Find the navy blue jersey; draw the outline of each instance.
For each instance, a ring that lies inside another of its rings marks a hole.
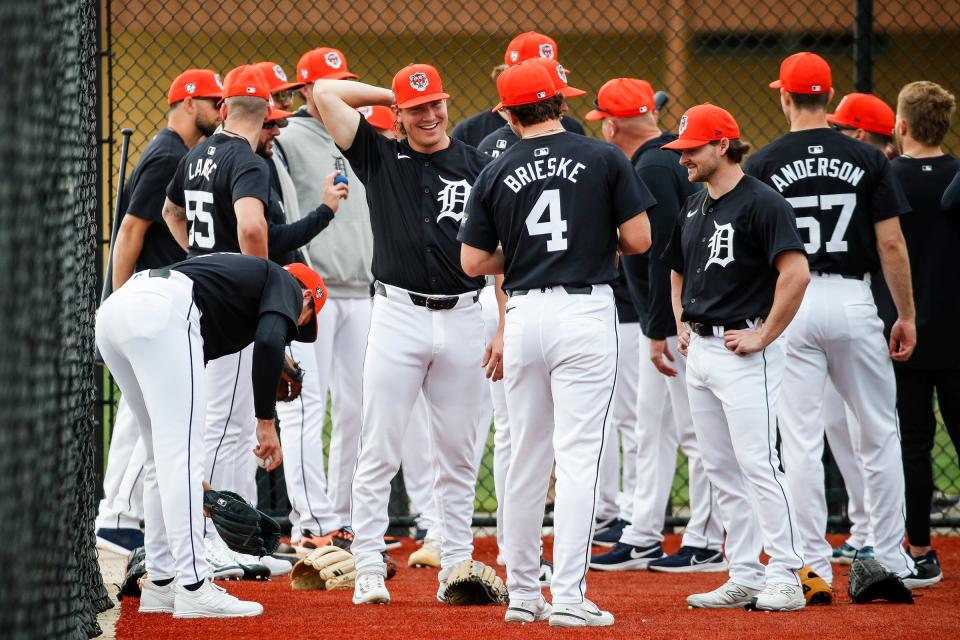
[[[673,270],[683,274],[682,300],[683,320],[714,324],[726,324],[768,314],[772,306],[778,273],[774,265],[777,254],[791,250],[804,251],[790,204],[771,188],[755,178],[745,175],[733,189],[716,200],[711,199],[706,189],[689,197],[674,228],[672,237],[662,257]]]
[[[360,118],[357,132],[351,147],[342,151],[366,188],[374,242],[372,272],[378,281],[424,294],[451,295],[482,289],[485,279],[468,277],[460,266],[460,244],[457,239],[465,206],[477,176],[490,159],[473,148],[452,138],[448,148],[426,155],[414,151],[406,140],[389,140],[377,133],[365,118]]]
[[[254,153],[247,140],[223,133],[217,133],[194,147],[181,161],[167,191],[167,197],[175,204],[185,208],[188,228],[188,256],[193,256],[216,252],[240,252],[234,203],[241,198],[252,197],[261,201],[266,211],[270,201],[270,176],[266,161]]]
[[[491,252],[502,243],[505,258],[504,291],[560,285],[576,286],[613,283],[617,279],[616,256],[618,226],[654,205],[655,201],[622,152],[612,145],[568,132],[520,140],[494,161],[479,176],[467,204],[467,217],[460,232],[460,240],[468,245]]]
[[[770,185],[792,205],[812,270],[856,276],[876,271],[880,267],[874,224],[910,211],[900,186],[891,173],[889,163],[880,150],[827,127],[788,133],[750,156],[743,171]]]
[[[483,138],[477,146],[478,150],[492,157],[496,158],[516,142],[519,138],[510,127],[509,124],[504,124]],[[562,124],[567,131],[584,135],[584,131],[578,122],[574,119],[564,115],[561,120]]]
[[[505,125],[505,119],[498,113],[489,110],[485,110],[466,119],[457,124],[450,136],[474,147],[478,147],[484,138]],[[567,131],[584,135],[584,130],[581,124],[574,118],[565,115],[561,117],[562,124]]]

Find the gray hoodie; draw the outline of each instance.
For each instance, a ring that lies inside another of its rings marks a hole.
[[[324,178],[332,171],[341,170],[349,180],[350,197],[341,202],[334,219],[328,227],[308,244],[306,251],[311,265],[323,278],[331,298],[357,298],[370,296],[370,286],[373,280],[371,271],[373,242],[368,206],[364,187],[322,123],[314,117],[291,117],[276,141],[296,188],[298,207],[286,207],[289,222],[295,221],[302,213],[311,211],[322,202]]]

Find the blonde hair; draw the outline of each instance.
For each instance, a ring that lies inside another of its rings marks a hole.
[[[956,100],[953,94],[934,82],[928,81],[915,81],[904,86],[899,93],[897,101],[897,115],[906,122],[912,138],[927,146],[939,146],[948,132],[956,107]]]

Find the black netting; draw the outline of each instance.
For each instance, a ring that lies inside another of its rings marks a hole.
[[[218,3],[166,3],[155,0],[108,1],[112,71],[106,86],[112,96],[105,115],[118,128],[128,126],[137,129],[131,148],[131,164],[165,120],[165,93],[171,80],[186,67],[207,67],[224,72],[239,64],[268,59],[281,64],[292,77],[298,58],[309,49],[328,45],[344,51],[350,68],[368,82],[388,86],[395,71],[411,61],[428,62],[438,66],[449,94],[450,126],[498,102],[490,71],[501,62],[511,37],[529,29],[549,34],[558,42],[560,60],[570,71],[571,84],[589,91],[586,97],[569,99],[571,114],[581,119],[603,81],[618,76],[644,77],[671,96],[660,118],[664,128],[675,129],[684,108],[708,100],[731,110],[754,149],[769,142],[787,129],[776,92],[767,87],[784,56],[803,49],[818,52],[832,64],[837,97],[853,91],[872,91],[892,105],[905,82],[929,79],[957,92],[960,87],[960,67],[953,62],[960,45],[960,1],[891,0],[879,4],[868,0],[788,2],[781,0],[732,1],[710,0],[606,0],[587,3],[564,0],[549,3],[428,0],[360,3],[338,0],[324,3],[231,1]],[[943,429],[939,429],[934,455],[938,499],[934,524],[957,524],[959,513],[948,498],[960,494],[960,474],[956,454]],[[477,496],[477,515],[494,512],[491,441],[480,472]],[[681,523],[687,514],[686,466],[681,458],[674,486],[673,513]],[[283,505],[285,496],[275,482],[263,483],[263,495]],[[842,486],[830,490],[836,518],[844,517]],[[947,136],[946,149],[959,151],[956,131]],[[600,136],[599,123],[584,122],[588,135]]]
[[[110,606],[98,569],[93,528],[98,482],[94,462],[94,408],[98,402],[95,378],[93,332],[97,282],[98,149],[99,7],[93,0],[39,0],[28,3],[0,3],[0,60],[6,72],[6,87],[0,95],[0,125],[6,133],[0,140],[0,308],[0,452],[0,602],[0,635],[6,638],[86,638],[100,633],[95,615]]]

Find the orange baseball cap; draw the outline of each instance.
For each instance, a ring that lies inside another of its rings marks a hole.
[[[781,64],[779,79],[769,84],[770,88],[782,88],[791,93],[804,94],[819,94],[828,93],[832,87],[832,80],[830,67],[826,60],[817,54],[809,52],[799,52],[784,59]]]
[[[826,118],[828,122],[838,125],[867,131],[888,137],[892,136],[895,125],[895,114],[892,108],[879,98],[871,94],[857,93],[852,93],[843,97],[833,114],[828,114]]]
[[[288,118],[292,116],[293,114],[277,107],[271,95],[267,116],[265,118],[265,122],[271,122]]]
[[[262,73],[266,81],[270,93],[299,88],[305,84],[301,82],[290,82],[282,66],[268,61],[256,63],[253,65]]]
[[[503,60],[509,67],[529,59],[540,57],[545,58],[558,59],[558,48],[556,42],[549,36],[536,32],[530,31],[518,35],[509,43]]]
[[[511,107],[532,104],[557,95],[559,91],[555,82],[545,67],[531,59],[505,69],[497,78],[497,85],[500,101],[492,111],[498,111],[505,107]]]
[[[597,108],[584,115],[587,120],[600,120],[606,118],[630,118],[650,113],[655,110],[655,95],[652,85],[646,80],[631,78],[615,78],[608,81],[600,88],[595,104]]]
[[[442,83],[439,73],[433,66],[426,64],[410,64],[397,72],[393,79],[392,85],[397,108],[410,108],[433,101],[450,98],[449,94],[443,91]]]
[[[577,97],[585,94],[585,91],[568,85],[567,74],[563,66],[558,63],[555,59],[539,57],[529,59],[533,62],[545,68],[553,81],[557,91],[565,97]]]
[[[228,72],[224,80],[224,85],[222,97],[226,98],[242,96],[262,98],[263,100],[270,101],[270,93],[267,82],[260,70],[250,63],[235,68]]]
[[[303,83],[310,83],[320,79],[354,79],[360,76],[349,72],[346,59],[342,51],[328,47],[320,47],[307,52],[300,59],[297,65],[297,79]]]
[[[393,112],[389,107],[377,105],[378,106],[369,106],[359,107],[358,110],[364,117],[370,125],[377,129],[386,130],[392,130],[395,126],[395,118]]]
[[[168,104],[172,105],[182,101],[187,97],[202,98],[222,98],[223,84],[219,74],[211,70],[203,69],[189,69],[176,77],[172,83],[168,92]]]
[[[315,342],[317,335],[317,317],[328,297],[327,289],[320,275],[303,263],[292,263],[283,267],[303,286],[310,291],[314,301],[314,314],[312,322],[299,328],[298,342]]]
[[[675,149],[680,150],[696,148],[720,139],[738,139],[740,135],[739,127],[731,114],[724,109],[706,102],[688,109],[680,119],[678,139],[670,143],[663,145],[663,149]]]

